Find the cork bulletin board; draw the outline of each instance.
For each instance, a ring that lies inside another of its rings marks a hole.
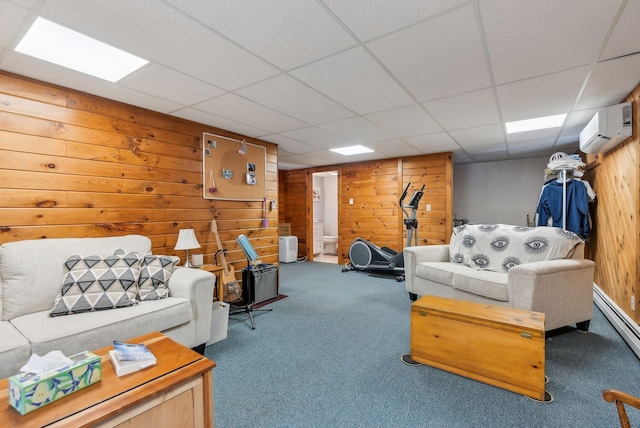
[[[210,199],[251,201],[262,201],[266,195],[266,148],[261,146],[249,143],[244,140],[238,140],[207,133],[203,133],[203,198]]]

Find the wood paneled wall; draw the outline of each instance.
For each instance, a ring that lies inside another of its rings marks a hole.
[[[591,210],[593,226],[587,245],[587,257],[593,260],[596,264],[594,281],[617,305],[637,323],[640,323],[639,287],[640,281],[640,161],[639,153],[640,138],[640,85],[625,100],[633,102],[633,136],[609,152],[596,156],[587,156],[588,168],[587,178],[597,194],[595,205]],[[636,298],[635,309],[631,305],[631,296]]]
[[[280,172],[280,182],[281,204],[279,208],[281,222],[292,223],[292,235],[298,236],[299,256],[312,257],[312,225],[313,219],[311,193],[313,172],[337,170],[339,175],[338,184],[339,199],[338,204],[339,237],[338,248],[340,263],[348,262],[348,250],[351,243],[356,237],[367,239],[379,246],[386,246],[395,250],[401,250],[406,244],[406,229],[403,223],[403,214],[398,203],[405,185],[412,182],[405,203],[409,202],[413,192],[425,184],[424,194],[418,210],[418,229],[419,245],[447,243],[452,231],[452,162],[450,153],[345,164]],[[428,202],[433,210],[427,212],[425,207]]]
[[[239,272],[246,262],[235,241],[237,234],[245,233],[265,262],[278,262],[277,210],[268,211],[268,228],[262,228],[263,202],[215,201],[202,199],[202,159],[201,138],[204,131],[249,141],[267,147],[267,199],[278,199],[277,149],[275,145],[200,124],[6,73],[0,71],[0,243],[28,239],[68,237],[92,237],[137,234],[151,237],[154,254],[176,254],[184,259],[184,251],[173,252],[179,229],[193,227],[203,250],[194,250],[191,254],[203,252],[206,263],[213,263],[213,253],[218,250],[215,237],[210,231],[210,219],[216,219],[223,246],[228,249],[227,258]]]

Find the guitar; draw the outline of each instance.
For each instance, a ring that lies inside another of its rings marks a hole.
[[[236,280],[233,266],[227,264],[223,249],[218,232],[216,220],[212,220],[212,232],[214,233],[221,257],[223,268],[221,285],[225,288],[223,300],[227,302],[233,302],[240,299],[242,296],[242,292],[237,280]]]

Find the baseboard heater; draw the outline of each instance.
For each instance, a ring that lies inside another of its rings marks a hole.
[[[596,305],[619,333],[636,355],[640,358],[640,327],[601,289],[595,283],[593,284],[594,296],[594,301]]]

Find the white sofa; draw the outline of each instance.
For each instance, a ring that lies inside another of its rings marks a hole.
[[[168,281],[169,297],[158,300],[142,301],[133,306],[52,317],[50,313],[61,290],[64,272],[63,265],[68,256],[76,254],[83,256],[97,255],[104,256],[111,255],[120,250],[151,255],[151,240],[139,234],[119,237],[95,238],[73,238],[30,240],[7,243],[0,246],[0,379],[16,373],[29,358],[32,353],[43,355],[52,350],[60,350],[66,355],[107,346],[114,340],[125,340],[153,331],[160,331],[179,343],[202,352],[210,336],[213,292],[215,285],[215,276],[202,270],[176,267]]]
[[[580,330],[587,331],[593,314],[593,287],[594,261],[584,259],[584,242],[574,234],[555,227],[541,227],[531,228],[506,225],[465,225],[454,228],[450,244],[408,247],[403,250],[405,267],[406,288],[412,301],[419,296],[430,295],[545,313],[545,330],[552,330],[575,323]],[[522,246],[528,251],[521,251]]]

